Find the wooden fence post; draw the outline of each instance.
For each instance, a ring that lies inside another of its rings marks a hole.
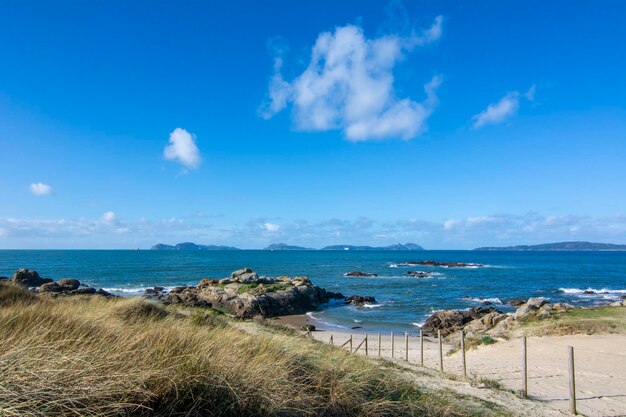
[[[439,350],[439,360],[440,364],[439,369],[440,367],[440,372],[443,372],[443,350],[442,341],[441,330],[438,330]]]
[[[394,353],[395,343],[394,332],[391,332],[391,358],[394,358]]]
[[[568,347],[569,353],[569,395],[570,399],[569,400],[570,410],[571,414],[575,415],[577,414],[576,405],[576,399],[575,378],[574,355],[574,348],[571,346]]]
[[[465,340],[465,335],[463,330],[460,331],[461,341],[462,360],[463,366],[463,374],[465,379],[467,379],[467,370],[466,361]]]
[[[421,366],[424,366],[424,339],[423,332],[420,328],[420,356],[421,356],[420,360]]]
[[[409,359],[409,339],[408,332],[405,331],[405,360],[408,361]]]
[[[523,336],[523,340],[522,352],[523,356],[522,369],[523,387],[522,392],[523,390],[523,396],[526,397],[528,396],[528,387],[527,356],[527,337]]]
[[[331,346],[334,346],[334,338],[332,333],[331,333],[329,342]]]
[[[353,344],[353,337],[351,333],[349,341],[350,343],[349,342],[350,346],[350,351],[352,354]]]
[[[378,356],[381,357],[381,333],[378,333]]]
[[[368,356],[368,335],[366,332],[365,337],[365,355]]]

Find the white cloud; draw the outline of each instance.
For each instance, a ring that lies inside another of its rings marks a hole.
[[[46,196],[52,194],[53,190],[51,186],[47,184],[40,182],[36,182],[38,183],[32,183],[30,186],[30,191],[33,195],[40,196]]]
[[[519,93],[515,91],[509,93],[496,103],[492,103],[483,111],[473,117],[473,128],[479,128],[488,124],[496,124],[504,121],[517,113],[519,106]]]
[[[196,144],[195,136],[190,133],[186,130],[182,128],[177,128],[170,134],[169,143],[164,150],[164,157],[168,160],[172,160],[177,161],[189,169],[194,169],[199,167],[201,163],[201,158],[199,150]]]
[[[272,223],[267,222],[263,224],[263,227],[269,232],[275,232],[279,231],[280,227],[280,225]]]
[[[441,37],[443,18],[438,16],[431,27],[418,34],[414,33],[408,36],[387,35],[371,39],[366,38],[361,27],[350,25],[336,28],[334,32],[320,33],[312,50],[310,63],[304,72],[289,83],[282,76],[283,57],[275,57],[274,72],[269,84],[268,101],[261,107],[261,115],[265,118],[270,118],[291,104],[294,124],[298,130],[311,131],[342,130],[346,138],[353,141],[376,140],[391,138],[410,139],[424,131],[427,119],[437,105],[436,91],[441,82],[441,77],[436,76],[424,86],[426,97],[422,103],[406,98],[401,99],[395,96],[393,68],[412,48],[434,42]]]
[[[112,223],[116,221],[117,220],[117,216],[115,212],[111,211],[106,211],[108,212],[103,213],[101,217],[101,221],[107,223]]]
[[[508,93],[502,98],[498,102],[488,105],[486,109],[473,117],[473,127],[478,128],[490,124],[497,124],[503,122],[517,113],[520,106],[520,97],[522,97],[529,101],[534,101],[536,92],[536,87],[534,83],[526,93],[520,94],[519,91],[513,91]]]

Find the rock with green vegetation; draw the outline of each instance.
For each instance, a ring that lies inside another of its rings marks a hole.
[[[317,309],[322,304],[338,296],[312,284],[307,277],[297,277],[291,278],[283,276],[278,278],[260,276],[248,268],[243,268],[233,272],[229,278],[221,280],[202,280],[198,286],[182,288],[176,291],[154,297],[166,303],[187,305],[197,307],[209,307],[223,310],[236,317],[243,318],[251,318],[255,316],[272,317],[283,315],[300,314]]]

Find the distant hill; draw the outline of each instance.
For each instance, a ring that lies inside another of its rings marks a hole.
[[[239,248],[227,246],[219,245],[200,245],[190,242],[184,242],[174,245],[158,244],[151,247],[151,250],[169,251],[201,251],[224,250],[239,250]]]
[[[569,250],[574,251],[601,251],[612,250],[619,251],[626,250],[626,245],[602,243],[596,243],[577,241],[572,242],[562,242],[532,245],[524,245],[501,247],[480,247],[473,250],[494,251],[565,251]]]
[[[281,251],[298,250],[312,250],[311,248],[301,247],[302,246],[289,245],[282,243],[273,243],[263,249],[265,250],[269,250],[276,251],[283,250]]]
[[[360,251],[420,251],[425,249],[417,244],[409,243],[404,244],[396,244],[383,247],[362,246],[346,245],[336,245],[326,246],[320,250],[334,250],[339,251],[343,250]]]

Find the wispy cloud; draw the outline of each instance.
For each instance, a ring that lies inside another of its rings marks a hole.
[[[522,97],[530,101],[534,101],[536,90],[536,86],[533,84],[527,92],[522,94],[518,91],[513,91],[508,93],[498,101],[487,106],[487,108],[473,117],[473,128],[479,128],[491,124],[496,124],[501,123],[513,116],[516,115],[520,106],[520,98]]]
[[[351,141],[377,140],[392,138],[411,140],[426,129],[426,121],[438,103],[436,92],[443,78],[436,76],[424,86],[425,98],[421,103],[408,98],[399,98],[395,95],[393,68],[415,47],[429,44],[439,39],[442,34],[443,17],[438,16],[430,27],[420,32],[413,32],[408,36],[389,35],[368,39],[360,27],[353,25],[338,27],[332,32],[324,32],[319,35],[312,49],[310,62],[304,72],[291,81],[285,80],[282,74],[284,58],[282,51],[275,56],[274,72],[270,80],[267,100],[261,108],[261,116],[268,119],[291,104],[293,121],[296,129],[304,131],[324,131],[338,129]]]
[[[386,245],[394,243],[414,242],[429,248],[473,248],[479,246],[492,246],[540,243],[573,240],[584,240],[614,243],[626,243],[626,216],[594,217],[575,215],[543,215],[538,213],[482,215],[433,221],[417,219],[402,219],[395,221],[381,222],[365,217],[350,220],[334,218],[315,222],[304,220],[285,221],[276,219],[256,218],[242,224],[212,225],[196,219],[173,218],[158,220],[127,220],[107,211],[102,217],[95,220],[81,218],[75,219],[39,220],[0,218],[0,248],[31,247],[68,248],[91,248],[106,247],[113,248],[148,247],[156,243],[176,243],[184,241],[233,245],[245,248],[259,248],[271,243],[282,242],[312,247],[319,247],[332,244],[357,244]]]
[[[40,182],[36,182],[38,183],[34,183],[30,184],[30,191],[33,195],[38,196],[47,196],[52,194],[53,190],[51,186],[47,184]]]
[[[199,167],[202,161],[201,159],[200,152],[196,144],[196,139],[194,135],[182,128],[177,128],[169,135],[169,143],[164,150],[164,155],[165,159],[179,162],[188,169],[195,169]]]

